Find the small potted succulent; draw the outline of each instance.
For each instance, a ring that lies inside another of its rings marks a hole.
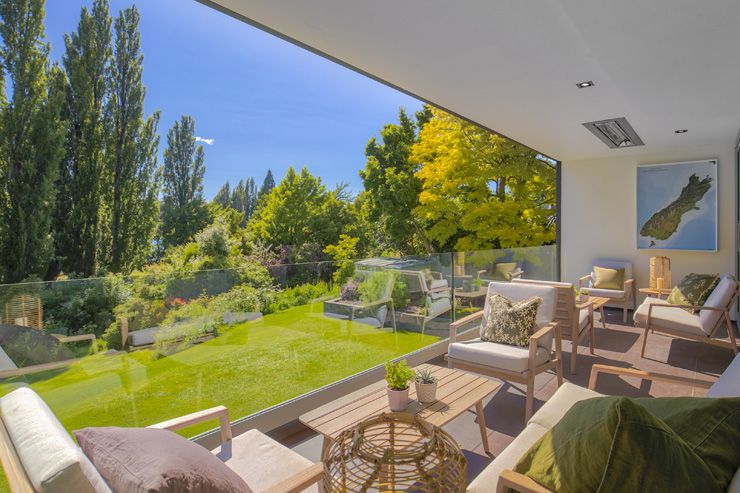
[[[393,412],[403,411],[409,405],[409,383],[415,378],[415,373],[407,364],[406,360],[401,360],[397,362],[387,362],[385,365],[386,372],[387,390],[390,410]]]
[[[587,289],[579,289],[574,287],[577,302],[582,303],[588,301],[588,293]]]
[[[427,367],[421,369],[416,372],[415,381],[414,379],[417,397],[417,398],[420,403],[431,403],[436,401],[436,394],[438,379],[432,373],[431,368]]]

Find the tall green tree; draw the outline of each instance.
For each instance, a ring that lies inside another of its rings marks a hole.
[[[164,152],[163,194],[161,209],[161,240],[164,248],[184,243],[189,240],[208,223],[208,213],[203,196],[203,178],[205,171],[203,146],[196,146],[195,133],[195,122],[192,117],[184,115],[169,131],[167,137],[167,147]]]
[[[253,178],[250,177],[245,180],[240,180],[236,187],[232,191],[230,203],[230,207],[238,211],[242,214],[241,226],[245,226],[255,211],[258,199],[257,194],[256,185]]]
[[[213,198],[212,202],[222,207],[230,207],[231,203],[232,197],[230,185],[228,180],[219,190]]]
[[[426,235],[425,224],[412,214],[413,209],[418,206],[418,200],[421,189],[421,181],[415,174],[420,165],[410,159],[411,148],[417,140],[417,132],[430,118],[430,109],[426,107],[412,118],[407,115],[404,109],[399,110],[399,124],[388,124],[382,129],[380,143],[374,136],[368,143],[365,150],[367,159],[365,168],[359,172],[363,182],[365,192],[363,199],[369,219],[377,224],[387,237],[391,247],[403,253],[417,253],[431,250],[431,245]]]
[[[152,248],[152,241],[155,234],[159,212],[157,200],[160,183],[160,172],[158,162],[159,137],[157,131],[160,116],[158,112],[144,119],[144,101],[146,90],[142,81],[143,57],[141,53],[139,28],[140,16],[138,9],[134,6],[121,10],[115,21],[115,41],[110,72],[110,97],[106,115],[110,129],[108,145],[108,164],[111,181],[109,201],[109,240],[102,245],[111,270],[115,272],[128,271],[142,266]]]
[[[64,95],[64,74],[58,66],[49,67],[49,46],[44,40],[44,0],[0,0],[0,57],[4,76],[9,84],[10,93],[7,97],[3,89],[0,104],[0,168],[2,172],[0,211],[4,228],[0,240],[0,264],[5,282],[17,282],[33,275],[42,276],[46,273],[53,251],[51,227],[56,196],[55,184],[63,155],[64,129],[60,116]]]
[[[258,200],[262,200],[263,196],[265,199],[274,188],[275,188],[276,184],[271,170],[269,168],[268,170],[259,191]]]
[[[422,187],[418,206],[413,210],[415,218],[429,224],[429,235],[438,249],[463,251],[545,245],[555,241],[556,170],[554,166],[537,159],[535,151],[440,110],[432,109],[433,117],[421,130],[418,143],[413,146],[410,160],[423,164],[416,174]]]
[[[262,205],[255,213],[249,226],[255,238],[272,245],[300,246],[309,243],[324,246],[337,243],[340,234],[351,219],[349,204],[341,200],[339,191],[328,191],[319,178],[311,175],[305,167],[298,174],[291,166],[279,185],[270,192]]]
[[[95,0],[91,11],[86,7],[82,7],[76,32],[65,35],[65,51],[62,61],[68,81],[63,114],[67,121],[66,154],[60,170],[56,214],[54,226],[56,255],[59,261],[57,267],[66,271],[87,275],[95,274],[98,266],[97,256],[101,234],[101,213],[103,188],[106,184],[105,140],[104,107],[108,94],[108,71],[111,54],[111,22],[108,0]]]

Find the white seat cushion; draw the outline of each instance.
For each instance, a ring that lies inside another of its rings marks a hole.
[[[432,280],[429,287],[432,289],[447,288],[448,284],[447,280],[443,279],[436,279]]]
[[[705,306],[720,308],[725,309],[735,292],[737,284],[729,275],[723,275],[720,281],[704,303]],[[711,334],[723,313],[712,310],[701,310],[700,315],[701,327],[707,335]]]
[[[581,309],[578,314],[579,318],[579,331],[584,329],[583,328],[588,324],[589,320],[589,310],[587,309]]]
[[[740,397],[740,353],[732,361],[725,370],[720,377],[710,388],[706,394],[706,397]]]
[[[230,442],[218,447],[212,451],[230,468],[240,476],[254,492],[264,491],[275,485],[312,466],[312,462],[299,454],[273,440],[257,430],[254,429],[236,437]],[[315,484],[303,491],[310,492],[318,492],[318,488]]]
[[[584,400],[602,396],[602,394],[568,382],[564,382],[553,395],[530,419],[528,424],[536,424],[547,429],[551,428],[562,419],[562,418],[575,403]]]
[[[589,295],[593,296],[609,298],[613,300],[624,300],[626,296],[626,292],[622,290],[603,289],[591,288],[586,288]]]
[[[477,338],[469,341],[453,343],[449,345],[448,357],[472,363],[510,371],[522,373],[528,370],[529,349],[510,345],[484,341]],[[536,365],[546,364],[550,357],[550,352],[543,348],[538,348],[536,355]]]
[[[651,327],[656,329],[663,328],[684,332],[688,334],[707,337],[702,329],[699,316],[691,314],[685,310],[678,308],[660,308],[659,305],[664,305],[669,304],[666,300],[649,297],[647,297],[635,312],[634,316],[635,324],[641,327],[645,327],[647,322],[648,311],[651,304],[656,306],[652,309],[651,322]]]
[[[73,440],[43,400],[32,389],[23,387],[16,390],[0,398],[0,413],[4,425],[22,464],[28,478],[37,491],[58,492],[75,492],[86,493],[111,491],[98,471]]]
[[[499,476],[503,470],[513,469],[523,455],[530,449],[532,445],[546,433],[548,429],[536,424],[530,424],[475,478],[467,488],[468,493],[491,493],[495,491]]]

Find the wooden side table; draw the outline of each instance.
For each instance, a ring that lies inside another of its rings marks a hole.
[[[669,289],[663,288],[664,289],[650,288],[639,288],[639,293],[652,296],[655,296],[660,299],[665,295],[667,297],[673,289]]]
[[[594,312],[598,310],[601,316],[602,326],[606,330],[604,305],[609,302],[609,298],[593,296],[589,296],[587,300],[583,302],[576,302],[576,310],[584,309],[588,308],[589,305],[593,305]]]

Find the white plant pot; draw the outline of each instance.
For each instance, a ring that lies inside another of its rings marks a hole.
[[[415,382],[415,386],[416,390],[417,398],[420,403],[432,403],[436,401],[437,382],[431,383],[423,383]]]
[[[399,412],[404,410],[408,407],[409,401],[409,389],[401,390],[395,390],[388,388],[387,391],[388,395],[389,407],[392,412]]]
[[[585,293],[580,293],[579,296],[579,302],[584,302],[588,301],[589,295]]]

